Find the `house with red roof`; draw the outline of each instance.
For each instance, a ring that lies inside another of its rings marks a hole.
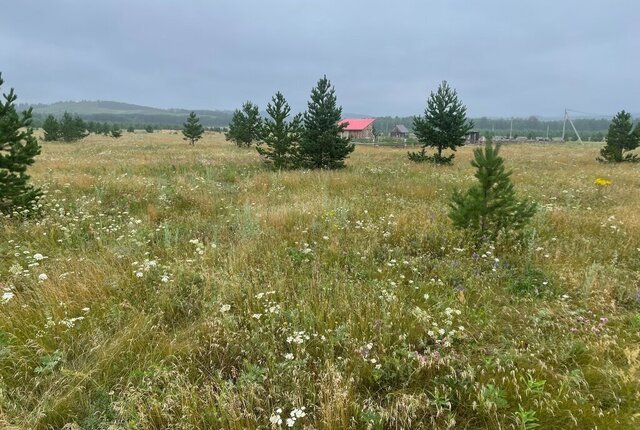
[[[342,135],[344,137],[350,137],[356,139],[372,139],[374,136],[373,131],[373,127],[375,119],[371,118],[345,118],[340,121],[338,125],[346,124],[346,126],[343,130]]]

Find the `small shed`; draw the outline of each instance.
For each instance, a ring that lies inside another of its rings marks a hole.
[[[480,132],[478,131],[471,131],[467,136],[467,142],[468,142],[472,144],[479,143],[480,139]]]
[[[406,126],[402,124],[399,124],[394,127],[390,133],[391,138],[408,138],[409,136],[409,131]]]
[[[373,130],[373,126],[375,119],[371,118],[359,118],[355,119],[347,118],[343,119],[338,123],[339,125],[346,124],[346,126],[343,130],[342,135],[344,137],[348,137],[356,139],[371,139],[374,137]]]

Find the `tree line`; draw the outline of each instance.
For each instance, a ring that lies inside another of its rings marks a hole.
[[[333,169],[344,167],[346,159],[355,148],[349,137],[342,136],[347,124],[340,124],[342,113],[342,107],[338,105],[335,89],[325,75],[311,91],[310,99],[305,112],[291,116],[291,109],[284,96],[280,91],[275,94],[266,109],[267,117],[261,118],[258,106],[249,101],[234,113],[225,138],[241,147],[249,147],[255,143],[257,151],[266,164],[275,169],[294,169],[298,168]]]
[[[355,148],[349,137],[342,136],[346,124],[340,123],[342,111],[330,81],[324,76],[313,89],[305,112],[291,117],[291,109],[282,93],[277,92],[267,106],[265,119],[260,116],[258,107],[249,101],[235,111],[226,138],[243,147],[255,145],[259,154],[269,166],[275,169],[309,168],[316,169],[335,169],[344,167],[345,161]],[[500,146],[495,147],[489,138],[484,149],[475,150],[472,165],[477,168],[476,178],[480,182],[465,193],[455,193],[450,203],[450,216],[456,226],[472,229],[482,235],[491,235],[508,228],[519,228],[533,215],[534,207],[528,202],[515,200],[512,184],[498,154]],[[34,208],[41,193],[28,183],[27,167],[32,165],[40,151],[40,146],[33,134],[33,121],[31,107],[19,115],[15,107],[16,95],[12,88],[0,101],[0,214],[28,212]],[[420,151],[408,153],[409,159],[416,162],[428,161],[438,164],[452,164],[457,148],[465,144],[467,134],[475,124],[466,116],[466,107],[459,99],[455,90],[444,80],[435,92],[430,93],[424,113],[413,118],[413,129],[422,147]],[[608,127],[605,146],[601,150],[598,160],[604,163],[640,162],[640,157],[633,152],[640,146],[640,125],[634,125],[631,115],[623,110],[615,116]],[[58,120],[52,114],[45,119],[45,140],[61,140],[69,142],[83,138],[91,132],[106,134],[118,138],[122,131],[106,123],[85,122],[80,116],[66,113]],[[192,145],[202,137],[204,130],[196,113],[192,111],[183,126],[183,137]],[[433,155],[426,152],[430,147],[434,150]],[[4,83],[0,73],[0,87]]]

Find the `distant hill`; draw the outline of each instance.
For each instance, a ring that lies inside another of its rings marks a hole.
[[[181,126],[191,110],[183,109],[162,109],[112,101],[64,101],[50,104],[34,104],[30,105],[24,104],[18,106],[19,109],[33,108],[34,118],[37,122],[50,114],[60,118],[65,112],[78,115],[87,121],[104,122],[124,124],[147,124],[167,126]],[[234,112],[228,111],[204,110],[195,110],[204,126],[211,127],[220,127],[228,125]]]

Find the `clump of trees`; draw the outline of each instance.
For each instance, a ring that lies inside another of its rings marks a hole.
[[[435,93],[431,93],[423,116],[414,117],[413,122],[414,133],[422,146],[421,152],[408,152],[409,159],[416,162],[430,161],[439,164],[451,164],[456,154],[442,156],[443,151],[449,149],[455,152],[457,148],[464,145],[468,134],[473,127],[473,122],[467,119],[466,108],[458,98],[456,91],[448,86],[447,82],[443,81]],[[427,147],[435,148],[437,152],[433,155],[427,155],[426,151]]]
[[[262,120],[260,116],[258,106],[249,101],[243,104],[242,108],[234,112],[228,131],[225,135],[226,139],[235,143],[240,147],[249,147],[255,142],[260,141],[262,130]]]
[[[494,240],[502,233],[506,234],[522,229],[538,209],[535,203],[524,200],[520,201],[516,198],[514,186],[510,179],[511,172],[506,172],[503,158],[499,156],[500,144],[495,146],[491,143],[487,143],[484,148],[475,149],[471,165],[476,168],[475,178],[479,181],[464,193],[455,191],[451,198],[449,216],[456,227],[467,229],[479,240]]]
[[[189,141],[190,145],[195,145],[195,142],[201,139],[203,135],[204,131],[204,127],[200,124],[199,119],[195,112],[192,111],[183,126],[182,134],[185,135],[183,139]]]
[[[267,108],[269,118],[261,119],[257,105],[247,101],[241,109],[235,112],[226,137],[240,146],[251,146],[255,141],[257,150],[266,163],[277,169],[307,168],[316,169],[334,169],[344,167],[344,161],[355,148],[348,137],[341,136],[346,124],[338,124],[341,118],[342,108],[338,106],[334,88],[325,75],[312,90],[307,111],[288,120],[291,110],[283,95],[278,91]]]
[[[43,124],[44,138],[45,141],[56,141],[73,142],[82,139],[88,135],[88,125],[77,115],[73,116],[69,113],[65,112],[60,120],[58,120],[52,115],[48,115]]]
[[[640,158],[635,154],[629,153],[640,146],[640,124],[633,125],[631,114],[621,110],[613,119],[610,125],[605,139],[606,144],[601,150],[598,160],[602,162],[640,162]]]
[[[4,102],[0,99],[0,213],[9,214],[17,210],[30,210],[41,194],[39,190],[28,184],[29,178],[26,172],[27,168],[34,163],[36,157],[40,152],[40,146],[33,135],[32,120],[32,110],[23,111],[21,115],[17,112],[14,104],[17,97],[12,87],[8,94],[3,94]],[[0,88],[4,82],[0,72]]]

